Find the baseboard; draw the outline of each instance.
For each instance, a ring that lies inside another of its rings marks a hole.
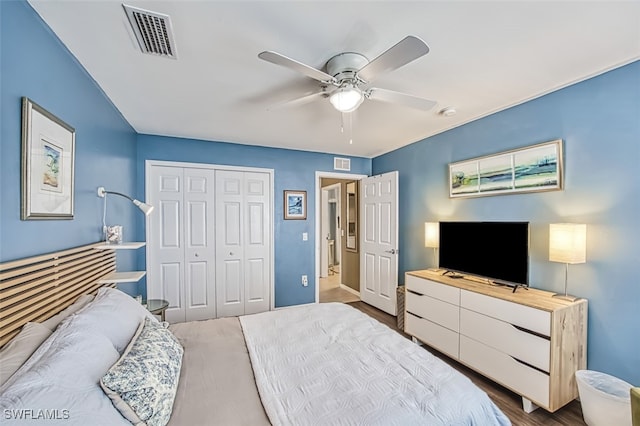
[[[356,296],[360,297],[360,292],[355,290],[352,288],[343,284],[340,284],[340,288],[347,291],[352,294],[356,295]]]
[[[302,304],[285,306],[281,307],[275,307],[274,310],[281,310],[286,309],[299,307],[304,306],[315,305],[316,303],[317,302],[314,302],[310,303],[306,303]]]

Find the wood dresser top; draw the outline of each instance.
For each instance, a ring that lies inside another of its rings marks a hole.
[[[473,277],[455,278],[441,275],[444,271],[419,270],[417,271],[409,271],[405,274],[426,279],[447,285],[516,303],[551,312],[569,307],[578,304],[587,303],[587,299],[579,299],[573,302],[557,298],[552,297],[555,293],[543,290],[532,288],[527,289],[519,287],[514,294],[512,287],[491,284],[485,280]]]

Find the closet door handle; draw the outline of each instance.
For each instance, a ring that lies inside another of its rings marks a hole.
[[[229,255],[232,256],[235,254],[233,252],[229,252]]]

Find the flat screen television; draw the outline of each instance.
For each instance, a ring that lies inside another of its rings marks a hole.
[[[439,268],[455,272],[479,276],[501,284],[512,285],[528,285],[529,247],[529,222],[440,222]]]

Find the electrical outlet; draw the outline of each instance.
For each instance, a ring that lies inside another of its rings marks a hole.
[[[308,276],[306,275],[302,275],[301,279],[302,285],[306,287],[307,285],[308,287]]]

